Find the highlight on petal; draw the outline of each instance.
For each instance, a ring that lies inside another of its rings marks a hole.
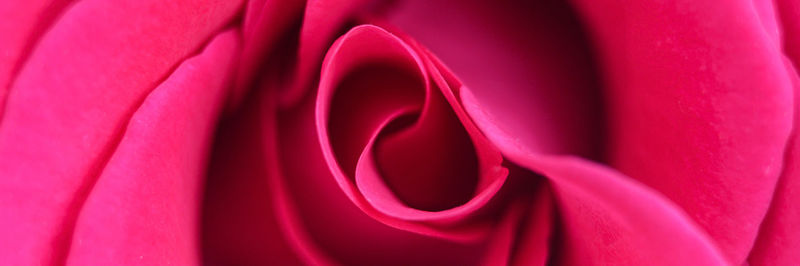
[[[197,231],[202,188],[211,141],[218,115],[228,91],[231,71],[239,47],[237,31],[228,31],[218,35],[201,54],[182,63],[172,75],[150,93],[131,119],[119,144],[101,174],[80,211],[75,228],[67,264],[72,265],[102,264],[127,265],[149,264],[154,265],[188,265],[199,264]]]
[[[41,264],[58,263],[64,259],[76,216],[97,177],[119,141],[132,114],[151,90],[155,87],[187,56],[194,52],[235,16],[241,1],[180,1],[166,3],[162,1],[105,1],[85,0],[71,5],[40,39],[10,88],[0,129],[0,192],[0,236],[14,241],[3,241],[0,256],[8,264]]]

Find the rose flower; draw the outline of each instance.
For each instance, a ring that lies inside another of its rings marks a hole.
[[[476,0],[249,0],[107,1],[32,0],[0,2],[0,194],[0,265],[723,265],[797,265],[800,261],[800,180],[797,136],[800,50],[800,0],[621,1],[601,0],[482,1]]]

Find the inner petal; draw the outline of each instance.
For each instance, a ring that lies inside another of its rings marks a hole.
[[[454,93],[460,85],[448,70],[423,48],[376,26],[364,25],[354,28],[335,43],[326,57],[322,70],[316,112],[320,141],[329,167],[340,186],[352,201],[368,214],[377,211],[377,218],[381,217],[406,221],[425,221],[456,222],[469,217],[493,197],[505,181],[507,170],[501,166],[502,158],[499,153],[480,132],[467,115]]]
[[[443,96],[436,90],[432,90],[428,96],[425,109],[416,123],[393,134],[386,134],[377,141],[375,152],[376,160],[382,176],[386,184],[402,202],[413,208],[429,211],[440,211],[466,203],[474,195],[478,181],[478,160],[472,140]],[[403,123],[401,119],[395,123]]]

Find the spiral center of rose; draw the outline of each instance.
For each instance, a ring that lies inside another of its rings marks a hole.
[[[373,26],[362,26],[351,31],[334,44],[324,64],[320,82],[317,116],[321,142],[326,152],[329,165],[345,190],[353,185],[366,201],[385,213],[436,212],[462,207],[480,194],[493,194],[484,192],[499,187],[505,174],[499,164],[501,160],[499,153],[491,152],[485,139],[469,120],[454,95],[454,91],[434,61],[390,33]]]

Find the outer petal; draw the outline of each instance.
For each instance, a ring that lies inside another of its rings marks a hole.
[[[773,34],[769,34],[769,19],[761,20],[752,2],[743,0],[686,1],[593,1],[575,0],[575,4],[583,13],[601,56],[608,88],[607,92],[608,120],[610,124],[609,164],[624,173],[663,193],[678,204],[710,234],[734,264],[744,261],[757,236],[758,226],[765,215],[783,164],[783,154],[792,124],[792,88]]]
[[[6,1],[0,2],[0,15],[3,19],[0,22],[0,121],[2,117],[6,95],[13,78],[39,38],[58,16],[64,7],[70,3],[70,0],[34,0],[32,1]]]
[[[0,261],[6,264],[35,264],[57,262],[64,259],[76,215],[106,161],[117,144],[130,117],[146,96],[182,59],[194,51],[234,15],[240,5],[238,1],[201,2],[195,1],[100,1],[88,0],[74,4],[41,39],[11,88],[0,130],[0,197],[0,239],[6,239],[0,245]]]
[[[163,83],[152,92],[132,117],[120,144],[107,164],[80,212],[72,241],[68,264],[75,265],[103,264],[108,265],[196,265],[200,256],[197,252],[198,211],[201,203],[201,188],[205,174],[207,157],[218,114],[227,92],[230,71],[238,51],[238,34],[229,30],[213,40],[202,54],[186,61]]]

